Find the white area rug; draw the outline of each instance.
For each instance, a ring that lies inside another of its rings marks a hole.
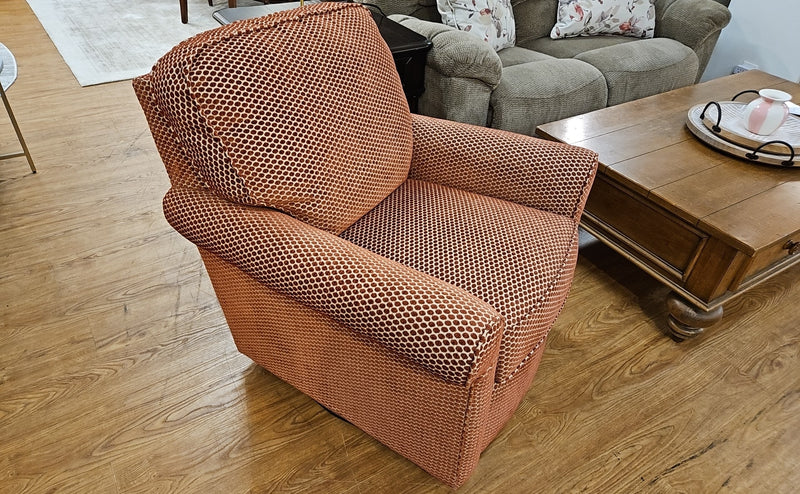
[[[189,23],[184,25],[180,20],[179,0],[26,0],[42,25],[79,82],[83,86],[128,79],[148,72],[156,61],[172,47],[184,39],[220,25],[211,17],[214,11],[228,6],[224,0],[215,0],[213,8],[209,6],[207,0],[188,0]],[[238,2],[242,5],[253,5],[248,2]]]

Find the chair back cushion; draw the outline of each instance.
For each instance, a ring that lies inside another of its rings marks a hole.
[[[256,19],[237,22],[199,35],[182,42],[157,62],[150,75],[151,97],[201,182],[221,196],[238,203],[276,208],[312,225],[337,234],[368,212],[403,182],[407,176],[412,150],[411,118],[391,54],[368,10],[358,4],[329,3],[317,4]]]

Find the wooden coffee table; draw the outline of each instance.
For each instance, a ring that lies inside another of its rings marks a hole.
[[[536,132],[542,137],[581,146],[599,152],[600,167],[581,222],[585,229],[672,289],[668,298],[669,326],[675,338],[684,339],[698,334],[722,318],[724,304],[774,275],[800,262],[800,168],[782,168],[756,164],[723,154],[705,145],[690,133],[685,124],[689,108],[697,104],[728,100],[741,90],[775,88],[790,93],[795,101],[800,100],[800,85],[757,71],[750,71],[539,126]]]

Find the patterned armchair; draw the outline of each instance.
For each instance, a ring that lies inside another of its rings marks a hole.
[[[263,18],[239,22],[199,35],[179,45],[133,83],[172,183],[163,203],[169,224],[198,247],[239,351],[454,488],[464,482],[476,466],[480,454],[514,412],[530,384],[542,354],[545,339],[567,296],[577,256],[577,225],[596,170],[596,156],[587,150],[479,127],[410,115],[391,55],[367,10],[356,4],[324,3]]]

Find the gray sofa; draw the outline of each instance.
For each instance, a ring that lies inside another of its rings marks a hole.
[[[468,33],[443,25],[434,0],[371,0],[394,20],[432,40],[433,47],[428,56],[425,77],[426,89],[419,102],[419,112],[430,116],[533,135],[537,125],[696,83],[703,72],[721,31],[730,22],[727,0],[656,0],[655,38],[645,39],[610,35],[552,40],[549,35],[557,16],[558,0],[512,0],[516,29],[516,45],[496,52],[485,42]]]

